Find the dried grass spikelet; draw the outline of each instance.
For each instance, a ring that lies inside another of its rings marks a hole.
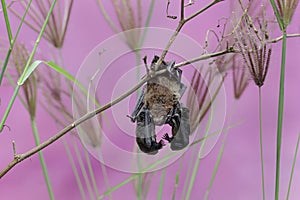
[[[120,27],[117,26],[111,19],[105,10],[101,2],[101,0],[97,0],[98,5],[100,9],[106,20],[112,28],[116,33],[123,32],[125,37],[124,39],[129,48],[135,51],[140,47],[141,38],[142,34],[142,30],[138,29],[142,27],[142,1],[140,0],[112,0],[111,2],[115,11],[118,21]]]
[[[102,116],[103,115],[99,114],[93,118],[84,122],[77,127],[79,136],[84,144],[93,147],[97,147],[101,145],[102,132],[101,129],[102,120]],[[98,103],[100,101],[95,97],[83,95],[76,95],[76,98],[73,98],[73,100],[77,109],[73,110],[75,113],[76,111],[75,116],[82,116],[91,111],[88,104],[93,102],[93,104],[95,99]],[[89,98],[88,100],[85,98]]]
[[[264,12],[260,17],[256,18],[256,22],[252,20],[248,14],[242,17],[240,25],[235,34],[236,42],[237,40],[237,45],[240,51],[245,64],[250,72],[252,78],[257,86],[260,87],[263,85],[269,68],[271,52],[272,52],[271,45],[266,42],[269,38],[268,29],[268,23],[265,17]],[[258,25],[258,28],[255,26]]]
[[[70,91],[69,93],[68,82],[66,85],[62,85],[60,77],[54,72],[50,69],[46,68],[47,72],[44,67],[43,71],[38,71],[39,76],[39,86],[43,96],[45,100],[40,102],[44,108],[49,114],[61,127],[65,127],[74,121],[74,114],[71,106],[70,105],[70,101],[72,98]],[[79,135],[84,143],[90,145],[94,147],[101,144],[101,132],[95,128],[91,120],[87,120],[87,121],[78,126],[79,134],[85,132],[85,135],[81,134]],[[72,99],[76,102],[74,102],[79,110],[80,113],[76,113],[76,116],[82,116],[88,112],[83,99]],[[97,115],[97,119],[101,124],[102,120],[101,115]],[[73,130],[72,133],[78,137],[77,131]]]
[[[262,5],[260,1],[247,1],[247,4],[244,5],[242,1],[240,0],[235,3],[231,2],[231,6],[232,10],[235,10],[230,18],[232,25],[229,31],[229,36],[232,36],[230,42],[241,51],[241,46],[238,41],[236,36],[239,32],[240,35],[239,38],[248,37],[249,29],[252,29],[252,33],[258,37],[260,41],[264,41],[265,44],[269,36],[268,35],[267,26],[266,28],[265,12],[266,6]],[[245,54],[233,54],[228,61],[228,62],[231,67],[233,77],[234,95],[236,99],[239,99],[247,87],[253,73],[250,74],[249,67],[245,61]],[[261,27],[258,29],[255,27],[257,26]],[[264,25],[260,22],[263,21]]]
[[[209,33],[213,33],[213,36],[217,38],[217,44],[216,48],[211,51],[216,52],[216,50],[222,51],[225,49],[230,50],[232,53],[219,56],[214,60],[214,62],[220,73],[225,75],[230,72],[233,76],[234,96],[237,99],[239,99],[247,87],[250,79],[250,75],[247,68],[243,62],[243,57],[237,54],[238,51],[236,47],[236,42],[234,37],[234,33],[238,26],[240,26],[240,21],[238,16],[242,16],[246,14],[251,14],[249,13],[256,14],[262,11],[256,7],[261,3],[258,1],[252,1],[247,5],[247,9],[244,8],[244,5],[241,6],[242,2],[240,1],[235,2],[231,1],[230,4],[231,10],[234,10],[230,18],[222,18],[218,20],[217,28],[221,31],[217,32],[210,30],[209,31],[206,37],[208,38]],[[239,7],[243,7],[243,9],[237,8],[237,3],[240,3]],[[205,47],[209,46],[208,45],[208,40],[207,38]],[[231,22],[232,26],[231,25],[227,22]],[[241,12],[241,10],[245,12]]]
[[[25,101],[24,101],[26,109],[27,109],[31,117],[34,118],[36,113],[37,93],[37,83],[36,74],[32,73],[22,86],[22,88],[24,96]],[[12,66],[15,68],[17,77],[20,77],[24,70],[27,62],[29,58],[29,53],[24,44],[18,43],[16,43],[12,52]]]
[[[43,37],[55,47],[60,49],[63,45],[68,25],[73,4],[73,0],[58,0],[54,8],[50,18],[47,26],[43,35]],[[28,12],[30,19],[25,19],[25,23],[33,30],[38,33],[39,33],[42,27],[50,8],[52,2],[49,0],[39,0],[34,2],[35,4],[32,3],[30,8]],[[24,10],[25,10],[30,0],[21,0],[20,4]],[[20,19],[23,17],[18,12],[10,6],[10,10]]]
[[[234,98],[239,99],[247,87],[250,79],[250,75],[248,70],[246,66],[245,66],[243,62],[242,57],[237,54],[231,54],[229,55],[225,55],[218,58],[215,62],[220,72],[222,73],[226,72],[227,73],[230,69],[232,72],[233,84],[234,94]]]
[[[72,122],[73,118],[72,113],[69,106],[64,102],[66,99],[70,100],[70,94],[64,87],[61,83],[61,80],[59,76],[57,76],[57,73],[48,68],[39,68],[42,70],[38,70],[39,78],[39,88],[41,91],[44,98],[44,99],[45,100],[40,102],[44,108],[50,115],[54,120],[62,126],[64,126]]]
[[[299,1],[300,0],[276,0],[276,1],[281,19],[282,19],[285,26],[289,25],[291,21],[295,11],[298,5]]]
[[[192,80],[191,85],[188,92],[187,102],[187,106],[190,111],[190,119],[191,133],[193,133],[196,129],[199,124],[205,116],[210,108],[218,93],[223,83],[226,74],[219,73],[216,66],[210,66],[209,68],[201,66],[200,70],[195,69]],[[218,76],[221,76],[221,80],[222,81],[218,80]],[[210,64],[213,65],[215,64]]]
[[[245,90],[249,83],[250,77],[249,72],[247,68],[243,63],[241,59],[237,58],[238,56],[239,55],[235,55],[233,58],[232,63],[233,82],[234,90],[234,95],[236,99],[239,99]]]

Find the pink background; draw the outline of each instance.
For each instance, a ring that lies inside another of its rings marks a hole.
[[[231,74],[225,84],[227,95],[227,105],[228,117],[233,123],[243,120],[242,124],[229,130],[224,153],[217,175],[210,193],[210,199],[261,199],[261,175],[259,150],[258,99],[257,87],[251,82],[239,101],[234,100],[233,95]],[[88,1],[75,1],[63,49],[63,54],[68,71],[75,75],[77,70],[85,57],[97,44],[114,34],[103,18],[94,0]],[[280,199],[285,199],[297,137],[300,130],[299,79],[300,75],[299,60],[300,42],[299,38],[291,38],[287,44],[286,83],[285,106],[283,132]],[[266,193],[267,200],[274,198],[275,173],[275,156],[278,94],[281,47],[281,43],[273,44],[273,52],[269,71],[266,82],[262,89],[263,101],[263,123],[265,163]],[[49,199],[38,157],[35,155],[19,164],[0,180],[0,199]],[[35,146],[28,114],[19,100],[17,99],[6,123],[12,130],[4,129],[0,136],[0,169],[4,168],[13,158],[12,141],[16,142],[17,152],[22,153]],[[79,191],[71,167],[61,140],[43,150],[54,192],[56,199],[81,199]],[[229,2],[225,1],[215,6],[185,26],[182,31],[203,45],[206,29],[215,29],[218,19],[229,16]],[[201,160],[191,199],[202,199],[206,191],[221,144],[220,140],[215,148],[205,159]],[[56,133],[61,129],[39,105],[37,113],[37,122],[42,142]],[[153,16],[150,26],[175,29],[177,22],[166,18],[165,12],[166,1],[156,1]],[[171,199],[172,194],[175,183],[175,175],[180,165],[180,161],[168,166],[163,192],[163,199]],[[132,181],[111,194],[114,199],[135,199],[135,193]],[[13,90],[6,81],[0,89],[1,94],[1,103],[0,112],[2,117]],[[107,190],[100,169],[99,162],[91,157],[100,195]],[[290,199],[300,199],[300,193],[298,187],[300,183],[299,160],[298,158],[292,186]],[[131,175],[107,168],[110,185],[115,186]],[[38,35],[26,27],[23,27],[19,39],[32,46]],[[159,170],[155,175],[151,183],[148,199],[156,199],[161,174]],[[187,169],[193,162],[184,163],[177,190],[176,199],[180,199]],[[300,32],[300,10],[298,6],[288,33]],[[38,52],[50,60],[46,42],[43,40]],[[116,17],[109,1],[104,4],[112,19],[117,23]],[[0,25],[1,38],[6,38],[5,25],[1,12]],[[200,8],[208,2],[203,3],[198,2],[188,10],[187,15]],[[178,13],[178,7],[175,3],[170,6],[170,14]],[[13,33],[17,26],[17,20],[10,14],[13,25]],[[280,32],[274,31],[273,36],[280,36]],[[90,200],[85,185],[83,180],[84,187],[88,198]],[[144,7],[148,8],[148,2]]]

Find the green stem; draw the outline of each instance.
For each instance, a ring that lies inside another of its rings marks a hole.
[[[277,136],[276,155],[276,171],[275,196],[275,200],[279,200],[279,193],[280,173],[280,161],[281,151],[282,131],[283,118],[284,98],[284,88],[285,74],[285,70],[286,50],[286,29],[285,29],[281,32],[283,33],[282,48],[281,68],[280,77],[279,99],[278,106],[278,112],[277,131]]]
[[[72,144],[75,151],[75,154],[80,168],[81,172],[82,175],[87,189],[90,197],[89,199],[95,199],[95,196],[93,195],[92,188],[91,184],[88,177],[87,171],[84,164],[80,154],[78,145],[75,140],[75,138],[73,138]]]
[[[175,183],[172,196],[172,200],[175,200],[177,189],[179,182],[179,172],[178,172],[175,177]]]
[[[12,47],[10,44],[10,48],[8,50],[6,57],[2,66],[1,74],[0,75],[0,86],[2,83],[2,81],[7,67],[11,53],[12,53]]]
[[[146,18],[145,28],[142,34],[142,36],[139,44],[138,45],[138,49],[135,51],[136,55],[136,62],[137,72],[136,76],[138,82],[139,81],[141,76],[140,74],[141,54],[140,49],[144,42],[147,32],[150,21],[153,13],[153,9],[155,1],[153,0],[152,0],[148,11],[147,20]],[[138,178],[137,198],[140,199],[141,199],[142,189],[143,176],[139,176]],[[137,92],[137,97],[136,97],[138,101],[138,99],[140,95],[140,89],[138,89]],[[140,157],[138,156],[139,168],[140,166]]]
[[[195,179],[197,175],[198,170],[200,162],[200,158],[198,157],[195,162],[191,177],[189,184],[189,185],[185,199],[190,199],[190,194],[191,196],[192,189],[194,185]],[[202,147],[203,146],[205,145],[203,143],[201,147],[200,150],[201,152],[203,148]]]
[[[91,161],[89,157],[89,155],[86,149],[85,148],[83,149],[86,160],[86,161],[88,168],[91,179],[92,184],[93,186],[94,192],[97,198],[99,195],[98,189],[95,177],[91,163]]]
[[[279,23],[280,30],[284,30],[284,27],[283,20],[280,15],[279,11],[274,0],[270,0],[270,2],[272,6],[274,13],[277,19],[278,25]]]
[[[57,0],[53,0],[53,1],[48,13],[43,25],[36,41],[33,49],[26,64],[24,71],[19,80],[23,80],[26,73],[31,64],[36,51],[42,37],[48,22],[52,12],[55,4]],[[19,84],[16,88],[14,93],[7,108],[0,124],[0,133],[3,129],[3,127],[10,111],[15,100],[17,95],[20,88],[20,86]]]
[[[67,156],[69,159],[73,173],[75,177],[77,184],[78,187],[80,192],[81,198],[82,200],[86,200],[88,198],[86,198],[82,183],[80,179],[80,177],[78,171],[76,167],[75,160],[74,162],[73,156],[70,149],[69,145],[66,140],[65,138],[62,138],[63,143],[67,154]]]
[[[47,187],[50,199],[53,200],[54,200],[54,196],[52,188],[49,177],[45,161],[43,155],[41,151],[38,152],[38,153],[40,161],[41,164],[44,177]],[[31,117],[31,124],[33,132],[36,145],[37,147],[40,143],[40,140],[37,128],[35,117]]]
[[[137,199],[140,200],[141,200],[141,199],[143,188],[142,189],[143,184],[143,180],[145,173],[143,173],[138,176],[137,185]]]
[[[290,190],[292,182],[294,171],[295,165],[296,163],[298,150],[300,141],[300,135],[299,133],[298,138],[295,151],[294,157],[293,161],[292,168],[291,172],[290,177],[288,188],[287,197],[286,195],[286,200],[290,199],[289,198]]]
[[[203,143],[202,143],[198,153],[198,158],[196,159],[192,173],[192,174],[189,185],[185,199],[190,199],[190,197],[194,184],[197,174],[199,167],[200,161],[202,154],[202,152],[205,146],[206,142],[206,140],[204,140]],[[208,120],[208,121],[205,128],[204,135],[205,139],[208,136],[209,130],[210,129],[213,117],[214,108],[212,107],[215,105],[212,105],[210,114]]]
[[[8,18],[7,7],[5,1],[6,0],[1,0],[2,8],[5,21],[7,31],[8,35],[9,42],[11,45],[12,39],[12,33],[10,23]]]
[[[147,32],[152,16],[155,2],[155,0],[151,0],[150,6],[148,10],[148,13],[147,18],[145,24],[145,29],[144,27],[142,35],[139,46],[140,48],[143,44],[145,40]]]
[[[164,183],[165,181],[166,169],[165,167],[162,171],[161,176],[159,188],[157,198],[157,200],[161,200],[162,199],[163,189]]]
[[[224,137],[223,142],[222,140],[222,145],[219,152],[214,168],[209,184],[209,185],[206,191],[204,199],[207,200],[208,200],[209,194],[210,192],[214,181],[218,170],[220,165],[220,162],[222,158],[225,147],[227,137],[227,133]]]
[[[111,188],[108,176],[106,169],[106,167],[101,161],[100,164],[101,168],[104,181],[106,185],[107,189],[110,189]],[[103,160],[101,151],[96,150],[98,151],[98,155],[100,160]],[[107,194],[109,195],[109,199],[112,200],[113,198],[111,193]]]
[[[5,112],[0,124],[0,131],[1,133],[5,124],[5,122],[8,116],[13,104],[14,104],[14,102],[17,96],[21,86],[19,85],[17,85],[15,89],[12,97]]]
[[[189,177],[191,176],[192,171],[192,167],[193,167],[191,163],[190,165],[189,163],[187,172],[186,177],[184,182],[183,191],[181,197],[181,199],[184,199],[185,195],[187,192],[188,185],[189,181]],[[197,158],[196,159],[197,154],[196,156],[197,153],[196,150],[198,149],[194,148],[192,149],[190,151],[192,150],[191,155],[192,160],[196,160]]]
[[[2,67],[2,70],[0,76],[0,86],[2,83],[2,79],[3,81],[4,74],[6,70],[11,53],[13,49],[13,48],[18,36],[24,21],[25,17],[27,14],[32,2],[32,0],[30,0],[22,17],[19,25],[17,29],[17,31],[13,39],[10,40],[10,46],[6,55],[6,57]]]
[[[260,131],[260,152],[261,162],[262,178],[261,176],[262,180],[262,186],[263,200],[265,200],[265,188],[264,171],[264,167],[263,150],[263,142],[262,125],[262,102],[261,91],[261,87],[259,87],[259,115]]]

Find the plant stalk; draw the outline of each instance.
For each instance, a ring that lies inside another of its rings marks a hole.
[[[276,155],[276,172],[275,191],[275,200],[279,200],[279,196],[280,172],[280,168],[281,152],[282,132],[283,117],[284,101],[284,90],[285,72],[286,52],[286,29],[283,29],[282,34],[283,32],[282,47],[282,54],[281,63],[280,82],[279,94],[278,111],[277,131],[277,136]]]
[[[195,162],[191,177],[189,185],[185,199],[190,199],[191,194],[194,184],[196,178],[200,163],[200,161],[202,154],[204,148],[206,144],[206,139],[205,139],[201,145],[198,154],[198,156]],[[207,137],[209,133],[209,129],[210,129],[213,118],[213,116],[214,108],[212,104],[211,112],[208,119],[205,129],[204,134],[204,138],[207,138]]]
[[[0,125],[0,131],[1,133],[3,129],[7,118],[16,98],[16,96],[17,96],[21,86],[19,85],[18,84],[15,88],[13,95],[9,103],[2,119]]]
[[[158,192],[157,196],[157,200],[161,200],[162,198],[164,184],[165,182],[166,169],[165,167],[162,171],[160,181]]]
[[[47,187],[50,199],[53,200],[55,199],[54,196],[52,188],[49,177],[46,165],[44,158],[44,157],[41,151],[38,152],[38,153],[40,161],[41,164],[44,177]],[[36,145],[36,146],[40,145],[40,140],[36,123],[35,117],[32,116],[31,118],[31,122],[32,130],[33,132]]]
[[[4,63],[3,63],[1,72],[0,77],[0,84],[1,86],[2,82],[4,75],[5,72],[9,61],[10,56],[12,52],[13,48],[18,36],[24,21],[25,17],[27,14],[32,2],[32,0],[30,0],[22,17],[19,25],[16,32],[15,36],[10,41],[10,46],[6,55],[6,57]],[[8,26],[7,30],[9,28]]]
[[[12,42],[12,33],[10,23],[8,18],[7,7],[5,1],[6,0],[1,0],[3,14],[4,16],[6,27],[9,41],[10,45]]]
[[[260,134],[260,153],[261,161],[261,165],[262,177],[261,175],[262,181],[262,186],[263,200],[267,199],[265,197],[265,186],[264,171],[264,167],[263,150],[263,142],[262,125],[262,100],[261,91],[261,87],[257,88],[259,89],[259,118]]]
[[[24,71],[19,80],[23,80],[25,75],[31,64],[36,51],[42,37],[47,25],[50,18],[52,12],[57,0],[53,0],[53,1],[48,13],[43,25],[36,41],[32,51],[26,64]],[[19,85],[16,87],[13,95],[2,119],[0,125],[0,132],[2,131],[6,120],[18,93],[21,86],[21,85],[17,84]]]

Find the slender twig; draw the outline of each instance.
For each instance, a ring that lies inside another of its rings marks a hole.
[[[33,148],[25,153],[21,154],[17,154],[15,158],[0,172],[0,179],[17,164],[30,157],[36,153],[50,145],[69,132],[82,123],[109,108],[118,103],[133,93],[151,78],[150,76],[146,75],[145,77],[141,79],[141,81],[128,91],[116,99],[97,109],[93,111],[86,114],[64,128],[52,137],[47,140],[34,148]],[[197,61],[206,59],[217,56],[222,52],[222,55],[226,53],[223,51],[218,52],[220,53],[216,52],[217,53],[203,55],[197,58]],[[166,72],[165,68],[164,70],[160,70],[156,72],[154,76],[161,74]],[[182,63],[178,65],[176,65],[176,67],[183,66],[185,65]],[[191,61],[187,61],[187,63],[191,63]]]
[[[181,67],[186,65],[190,64],[203,60],[208,59],[213,57],[217,57],[228,53],[236,53],[240,52],[236,50],[232,47],[228,47],[227,49],[216,52],[209,54],[205,54],[187,61],[184,61],[175,65],[175,68]]]
[[[135,91],[151,78],[147,76],[146,76],[135,86],[127,92],[111,102],[110,102],[102,107],[99,108],[94,111],[90,112],[86,114],[82,117],[67,126],[55,135],[39,145],[27,152],[23,154],[17,155],[15,159],[9,163],[7,167],[3,170],[0,173],[0,178],[1,178],[11,169],[17,164],[22,161],[26,159],[43,149],[51,144],[82,123],[87,120],[104,111],[105,110],[118,103],[127,97]],[[160,74],[161,73],[165,72],[167,70],[161,70]]]
[[[184,5],[184,0],[181,0],[181,8],[180,19],[181,21],[184,20],[184,10],[185,12]]]
[[[161,55],[159,60],[158,61],[156,66],[159,66],[164,59],[169,50],[171,46],[175,40],[181,29],[184,25],[186,23],[192,19],[205,11],[214,5],[224,0],[214,0],[206,6],[195,13],[193,14],[189,17],[185,19],[184,16],[184,4],[183,0],[181,2],[181,9],[180,14],[181,12],[181,18],[176,29],[175,30],[173,34],[168,42],[168,43]]]
[[[189,0],[189,2],[183,6],[187,7],[190,6],[194,4],[194,1],[193,0]]]
[[[118,189],[124,185],[134,180],[139,176],[143,174],[140,173],[136,173],[134,174],[119,184],[111,188],[102,194],[98,199],[102,199],[106,196],[110,194]],[[239,123],[225,127],[220,130],[215,131],[209,134],[205,137],[205,136],[197,140],[197,142],[195,142],[189,145],[191,147],[199,143],[200,142],[204,141],[210,137],[220,133],[220,132],[227,131],[234,127],[238,126],[242,123],[239,122]],[[154,167],[163,162],[164,162],[169,159],[178,154],[176,154],[176,153],[174,154],[169,154],[164,158],[156,163],[155,163],[144,169],[146,171],[153,168]],[[184,199],[183,197],[182,199]]]
[[[16,146],[15,141],[12,141],[13,149],[14,158],[15,158],[17,154],[16,151]]]
[[[278,37],[270,40],[269,39],[268,43],[276,43],[282,40],[283,38],[282,34],[281,36]],[[296,33],[294,34],[288,34],[287,33],[286,38],[289,38],[300,37],[300,33]]]
[[[195,17],[209,9],[211,7],[220,2],[225,1],[223,0],[215,0],[213,1],[206,6],[200,10],[196,12],[189,17],[185,19],[186,22],[189,21]]]

